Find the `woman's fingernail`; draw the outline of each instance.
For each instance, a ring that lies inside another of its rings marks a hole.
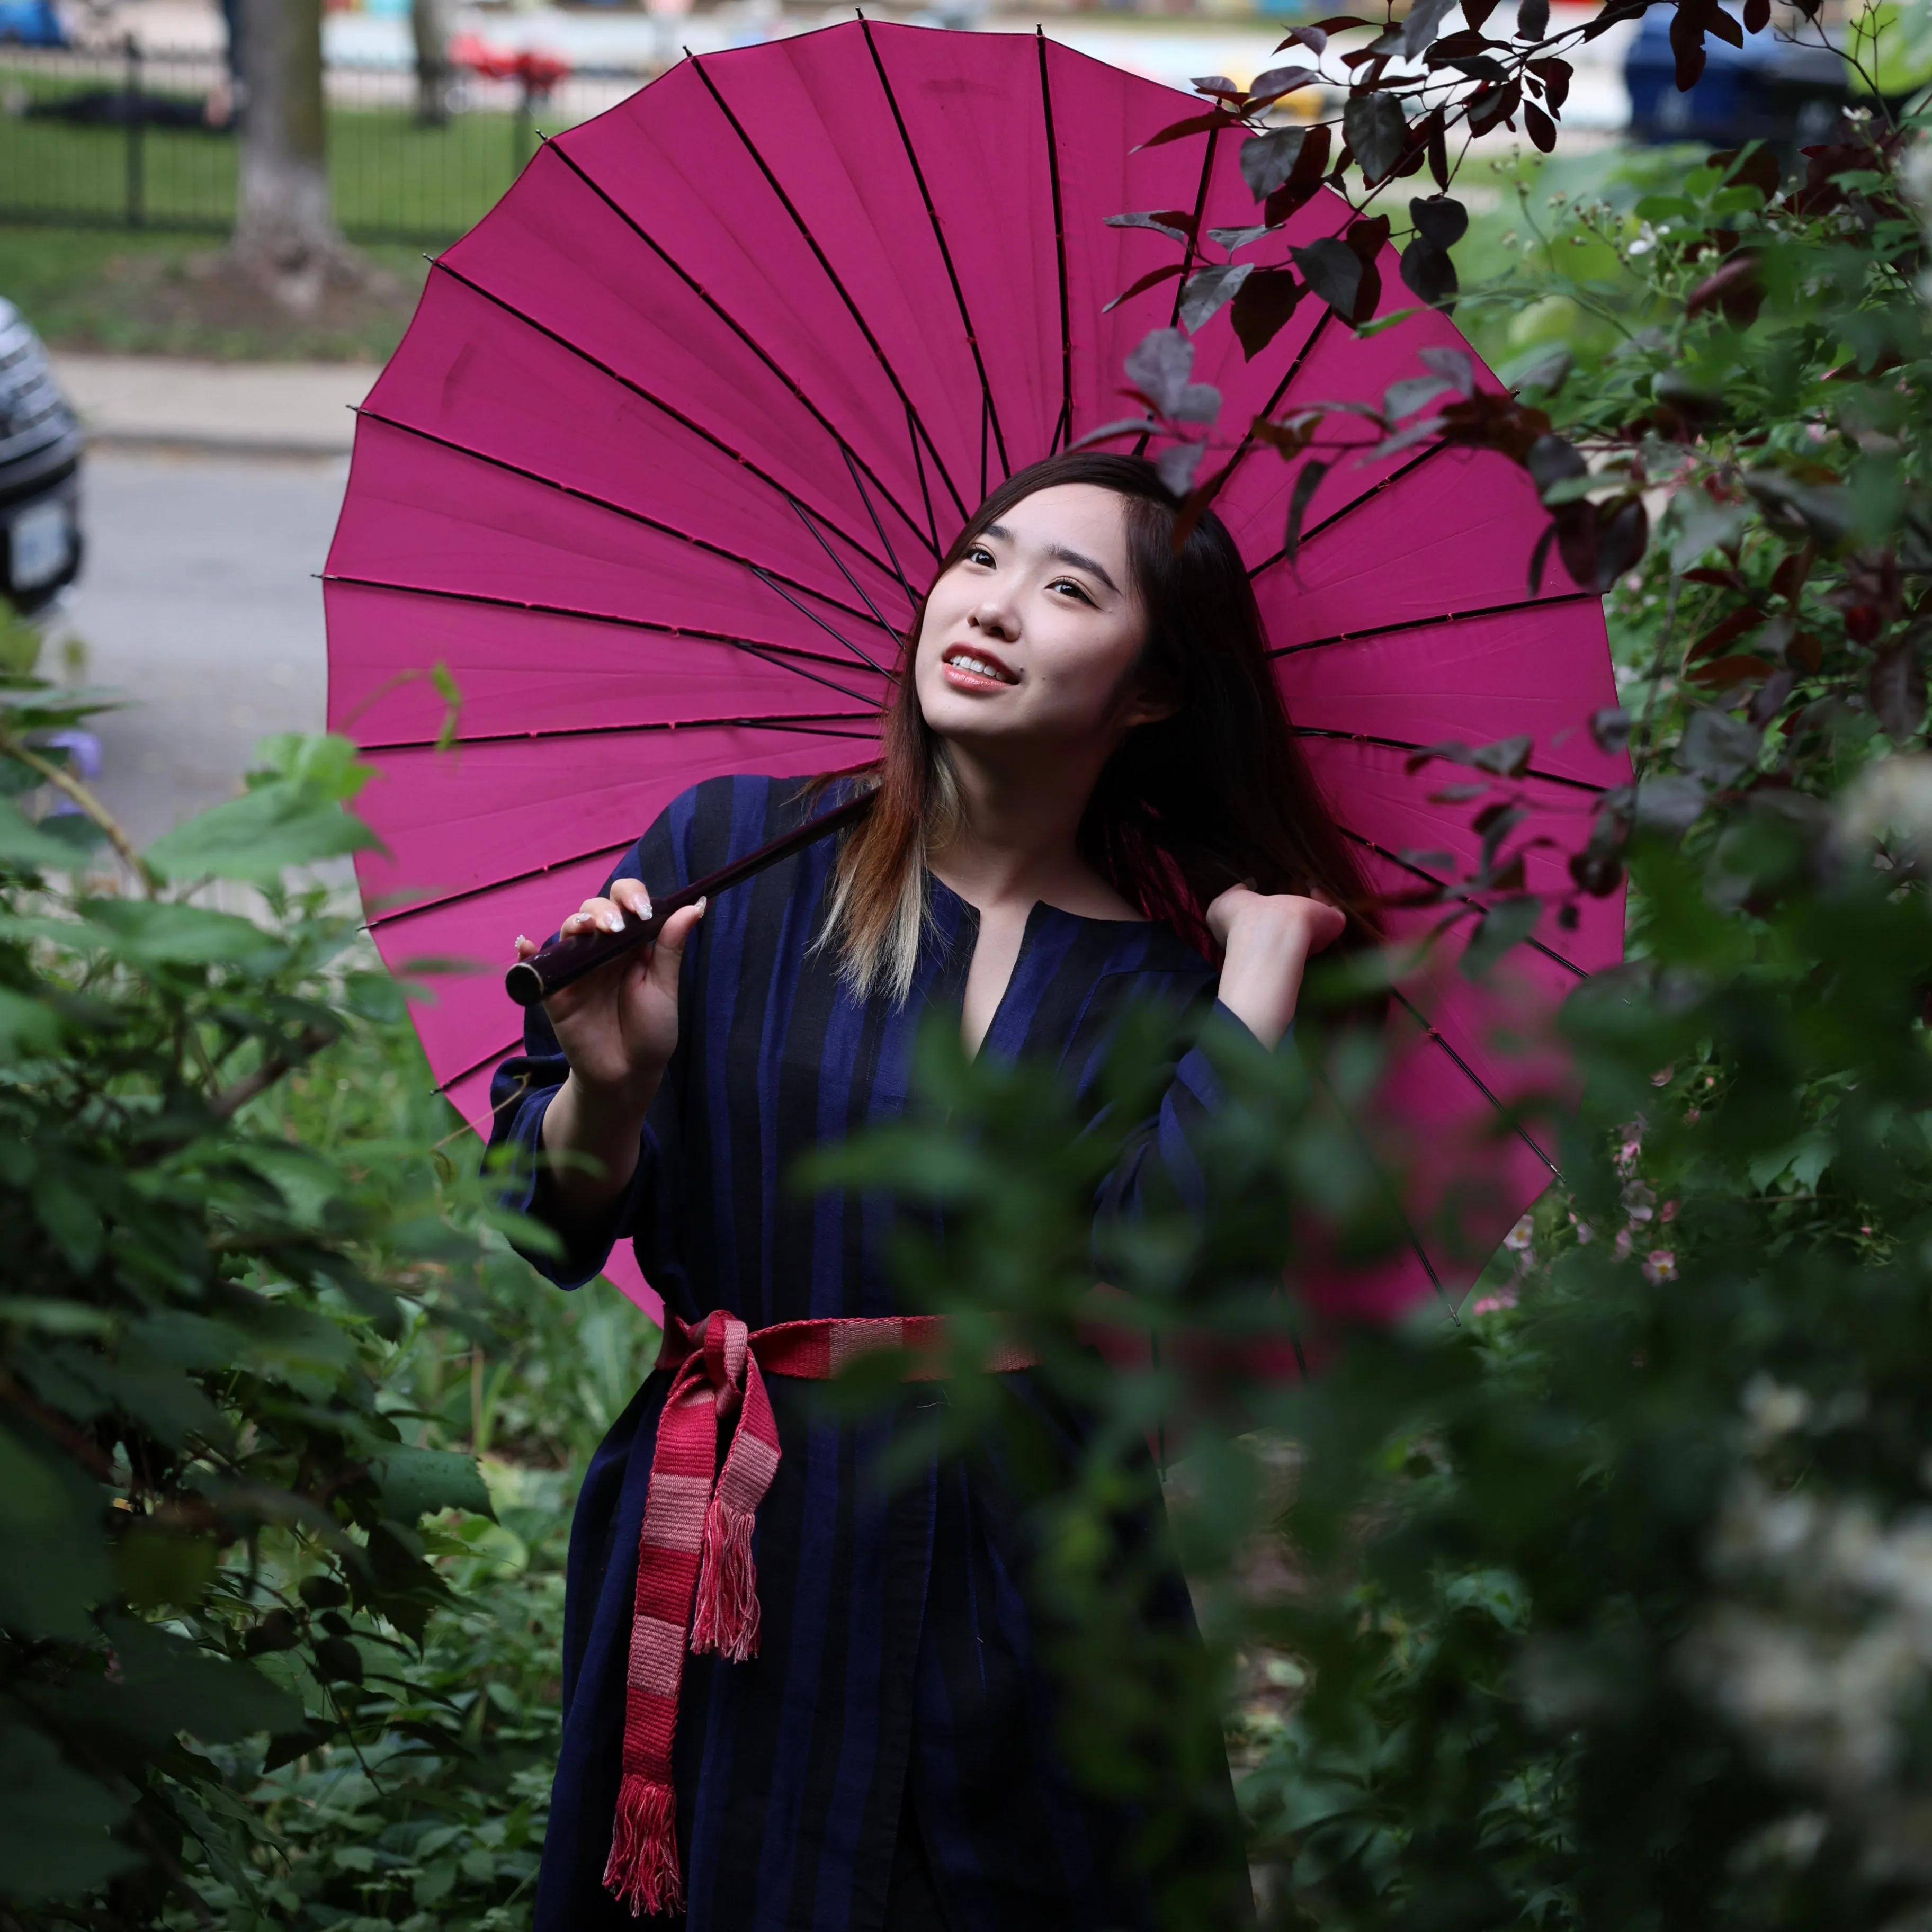
[[[614,909],[603,914],[602,922],[605,930],[614,933],[623,931],[626,922],[622,912]]]
[[[696,903],[696,910],[700,920],[704,916],[708,907],[708,896],[700,898]]]

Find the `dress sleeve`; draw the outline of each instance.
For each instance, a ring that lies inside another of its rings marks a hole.
[[[1121,1158],[1097,1190],[1096,1228],[1110,1220],[1138,1221],[1153,1208],[1178,1202],[1198,1220],[1208,1213],[1209,1190],[1200,1153],[1202,1127],[1227,1104],[1226,1092],[1209,1055],[1198,1041],[1216,1032],[1254,1042],[1242,1021],[1216,999],[1208,1008],[1196,1042],[1180,1054],[1156,1112],[1138,1124],[1125,1141]],[[1292,1052],[1294,1034],[1292,1024],[1276,1051]]]
[[[547,1015],[540,1004],[526,1010],[523,1051],[501,1064],[492,1080],[490,1151],[508,1150],[500,1204],[562,1233],[554,1215],[550,1180],[540,1161],[542,1120],[569,1070]],[[661,1190],[658,1185],[676,1134],[686,1052],[682,1035],[643,1130],[639,1160],[627,1190],[610,1208],[602,1226],[579,1232],[561,1255],[518,1249],[540,1273],[566,1289],[580,1287],[599,1274],[617,1240],[638,1234]],[[688,874],[674,820],[684,816],[674,804],[615,866],[599,890],[604,895],[620,878],[643,878],[661,896],[683,883]]]

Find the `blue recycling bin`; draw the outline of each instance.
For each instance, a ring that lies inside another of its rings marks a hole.
[[[1790,160],[1803,148],[1830,140],[1849,97],[1848,74],[1836,47],[1783,40],[1772,29],[1745,36],[1741,49],[1707,33],[1706,67],[1696,84],[1686,93],[1678,91],[1669,31],[1675,9],[1659,7],[1646,13],[1625,60],[1624,77],[1631,106],[1630,131],[1635,139],[1652,143],[1686,141],[1728,149],[1754,140],[1765,141]],[[1740,10],[1728,5],[1725,10],[1738,19]]]

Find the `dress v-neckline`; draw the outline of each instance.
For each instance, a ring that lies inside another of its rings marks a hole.
[[[1147,927],[1156,922],[1145,919],[1108,920],[1077,914],[1036,898],[1028,909],[1018,947],[981,1039],[968,1051],[968,1062],[975,1061],[997,1034],[1041,927],[1052,920],[1067,921],[1082,928],[1095,927],[1119,931]],[[980,909],[929,870],[926,876],[931,892],[953,902],[958,922],[948,948],[948,970],[944,976],[950,992],[956,994],[963,1029],[964,992],[980,937],[982,916]],[[962,932],[970,935],[962,955],[960,944]]]

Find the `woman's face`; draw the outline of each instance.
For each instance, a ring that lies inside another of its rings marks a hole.
[[[932,587],[914,659],[915,688],[926,722],[943,740],[983,752],[1111,740],[1171,709],[1149,700],[1132,675],[1146,638],[1147,620],[1132,580],[1123,499],[1097,486],[1072,484],[1042,489],[1010,508]]]

